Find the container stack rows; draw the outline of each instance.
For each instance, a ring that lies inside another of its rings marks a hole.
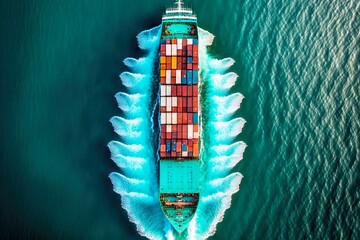
[[[198,91],[199,72],[198,71],[198,39],[167,39],[161,40],[160,49],[160,94],[161,130],[160,157],[167,157],[196,158],[199,154],[199,119],[198,108],[199,104]]]

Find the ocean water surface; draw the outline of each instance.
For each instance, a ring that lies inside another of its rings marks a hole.
[[[360,112],[359,108],[360,70],[360,4],[358,0],[313,1],[289,0],[226,1],[214,0],[210,1],[187,1],[197,14],[199,26],[215,35],[212,46],[208,50],[208,55],[215,59],[232,58],[236,62],[226,71],[237,73],[238,77],[228,95],[241,93],[244,97],[231,118],[247,120],[240,133],[232,142],[243,142],[247,145],[242,161],[236,164],[230,173],[239,172],[243,175],[239,190],[231,198],[231,207],[225,214],[211,239],[360,239],[360,194],[359,190],[360,148]],[[119,109],[114,94],[128,90],[119,78],[119,74],[130,69],[122,63],[128,57],[140,58],[146,56],[138,47],[136,36],[141,32],[159,25],[163,11],[172,1],[72,1],[5,1],[0,2],[1,21],[0,26],[0,104],[1,108],[0,187],[0,239],[143,239],[121,205],[121,197],[113,192],[113,187],[108,175],[119,170],[113,162],[107,144],[119,138],[109,121],[113,116],[126,117]]]

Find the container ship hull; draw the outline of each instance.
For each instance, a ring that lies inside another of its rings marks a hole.
[[[200,176],[199,151],[199,137],[200,133],[199,118],[199,76],[198,37],[197,20],[191,9],[183,8],[181,1],[178,1],[176,8],[167,9],[162,19],[162,26],[159,56],[160,68],[159,66],[160,84],[160,152],[159,175],[159,198],[162,210],[174,228],[179,232],[184,231],[193,217],[197,208],[199,197],[199,180]]]

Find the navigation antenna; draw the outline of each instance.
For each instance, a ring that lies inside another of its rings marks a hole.
[[[178,10],[181,10],[182,7],[180,6],[183,4],[182,0],[178,0],[177,2]]]

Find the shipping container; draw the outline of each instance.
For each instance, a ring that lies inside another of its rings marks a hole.
[[[171,70],[166,70],[166,84],[170,84],[171,82]]]
[[[171,63],[172,69],[176,69],[177,65],[177,57],[173,56],[172,57],[172,65]]]
[[[166,115],[166,120],[167,124],[172,124],[172,114],[170,113],[165,113]]]
[[[178,49],[182,49],[182,39],[177,39],[177,47]]]
[[[182,96],[182,92],[181,89],[182,89],[180,85],[178,85],[177,87],[176,85],[177,91],[177,96]]]
[[[176,70],[176,84],[181,84],[181,70]]]
[[[171,45],[170,44],[166,44],[166,56],[171,56],[172,54],[171,49]]]
[[[187,39],[187,45],[192,45],[193,43],[193,39]]]
[[[161,124],[166,124],[166,117],[165,113],[162,113],[161,116]]]
[[[175,44],[173,44],[171,45],[172,49],[172,55],[175,56],[177,55],[177,45]]]
[[[174,112],[176,113],[172,113],[172,124],[177,124],[177,114],[179,113]]]
[[[172,106],[177,107],[178,105],[177,106],[178,101],[177,97],[172,97]],[[173,89],[175,89],[177,88],[173,86]]]
[[[165,97],[166,96],[171,96],[171,85],[165,85],[166,89]]]

